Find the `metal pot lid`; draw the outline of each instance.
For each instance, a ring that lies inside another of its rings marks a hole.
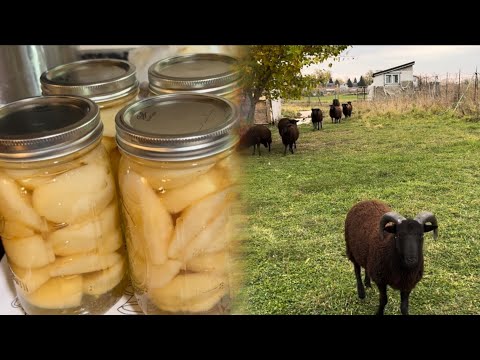
[[[44,97],[35,97],[23,99],[6,105],[0,108],[0,160],[10,162],[25,162],[45,160],[70,154],[85,148],[102,137],[103,125],[100,119],[98,105],[86,98],[71,96],[46,96]]]
[[[44,95],[70,95],[87,97],[92,100],[98,103],[115,100],[131,94],[137,90],[139,84],[136,78],[136,70],[135,66],[127,61],[114,59],[90,59],[70,63],[58,66],[48,70],[41,75],[41,79],[42,91]]]
[[[238,125],[239,114],[237,108],[232,102],[217,96],[189,93],[191,94],[177,94],[158,96],[144,99],[122,109],[116,116],[117,143],[120,150],[137,157],[156,160],[175,161],[183,161],[203,158],[217,154],[233,147],[238,142],[238,137],[235,131]]]
[[[238,61],[234,58],[223,54],[192,54],[172,57],[160,60],[150,66],[148,72],[148,77],[151,89],[160,91],[163,89],[167,90],[196,91],[219,88],[234,84],[238,88],[237,82],[240,77],[240,72],[237,66]]]

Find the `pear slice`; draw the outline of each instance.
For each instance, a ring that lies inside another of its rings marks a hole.
[[[162,202],[149,185],[145,178],[132,171],[122,175],[120,182],[120,187],[127,218],[129,215],[132,221],[130,225],[134,230],[130,232],[142,237],[142,241],[138,240],[138,242],[143,244],[151,262],[156,265],[160,265],[166,262],[168,246],[173,230],[173,222],[169,213],[165,208]],[[135,242],[137,239],[131,239]]]
[[[33,229],[40,231],[44,231],[47,225],[35,211],[31,204],[30,197],[26,192],[22,192],[15,182],[4,174],[0,172],[0,216],[4,218],[7,221],[14,221],[19,222]]]
[[[177,220],[174,234],[168,250],[168,256],[172,259],[179,259],[184,248],[204,229],[218,216],[230,196],[230,187],[224,190],[210,195],[188,207]]]
[[[227,273],[227,262],[228,258],[226,253],[227,252],[223,251],[221,252],[204,254],[193,258],[186,263],[186,269],[190,271],[197,272],[210,272]]]
[[[107,269],[83,275],[83,290],[85,294],[94,295],[100,295],[105,293],[111,290],[120,283],[126,274],[127,267],[125,258],[121,258],[117,263]]]
[[[70,225],[53,232],[48,236],[47,241],[52,244],[53,249],[56,255],[65,256],[81,253],[85,253],[93,250],[99,246],[112,233],[120,226],[118,210],[116,202],[113,202],[96,217],[81,223]],[[120,247],[120,244],[117,248],[107,252],[112,252]]]
[[[20,267],[12,263],[9,264],[15,282],[21,289],[25,293],[31,293],[35,291],[50,279],[50,266],[48,265],[44,267],[35,269],[29,269]]]
[[[116,148],[115,134],[114,132],[113,136],[105,135],[105,132],[104,135],[102,139],[102,143],[107,153],[109,153],[114,149]]]
[[[183,168],[174,169],[171,164],[168,164],[164,167],[152,167],[136,163],[132,161],[127,161],[128,165],[131,169],[147,179],[148,182],[154,190],[181,188],[201,175],[206,173],[208,171],[215,165],[214,163],[206,164],[196,164],[188,168],[181,167]]]
[[[221,171],[225,181],[230,185],[235,184],[238,180],[240,173],[240,163],[238,158],[234,155],[231,155],[221,160],[216,164],[216,168]]]
[[[22,238],[15,238],[11,239],[3,238],[3,242],[4,248],[10,262],[12,262],[21,267],[29,269],[34,268],[41,268],[55,261],[55,256],[52,248],[43,239],[40,235],[33,235],[33,236]]]
[[[24,295],[25,298],[30,304],[40,308],[49,309],[61,309],[77,307],[81,305],[82,295],[83,295],[82,286],[82,276],[69,276],[71,277],[59,278],[53,278],[48,281],[42,286],[34,292],[28,295]]]
[[[185,302],[185,303],[172,304],[158,303],[157,306],[162,310],[174,313],[183,312],[193,313],[197,313],[206,312],[214,307],[226,294],[226,289],[219,289],[204,295],[203,295]]]
[[[122,255],[116,252],[112,253],[106,254],[98,254],[94,253],[73,255],[65,257],[60,257],[55,260],[54,264],[52,264],[50,274],[53,277],[88,273],[105,269],[111,267],[122,259]]]
[[[149,289],[160,288],[164,287],[167,284],[178,274],[181,269],[183,264],[179,261],[173,260],[168,260],[165,264],[159,265],[147,265],[148,276],[149,280],[148,281]]]
[[[122,230],[118,228],[113,231],[104,235],[99,241],[96,249],[99,254],[106,254],[117,251],[119,249],[124,245]]]
[[[226,184],[222,175],[223,175],[218,169],[213,169],[189,182],[188,184],[180,188],[176,188],[171,190],[167,190],[161,197],[164,204],[168,211],[173,214],[181,211],[193,203],[203,198],[208,195],[224,188]]]
[[[228,204],[213,221],[206,227],[200,231],[198,235],[194,237],[192,241],[185,246],[184,250],[180,252],[179,257],[182,261],[188,261],[194,257],[204,254],[204,253],[220,251],[226,247],[227,239],[227,230],[228,212],[225,210],[228,208]]]
[[[95,164],[89,164],[75,169],[58,176],[54,182],[41,186],[35,189],[32,196],[32,200],[33,206],[37,213],[51,221],[57,223],[66,223],[70,224],[86,218],[94,214],[100,213],[110,202],[115,194],[115,186],[112,175],[110,175],[108,167]]]
[[[103,132],[104,137],[114,138],[116,134],[115,122],[115,118],[118,112],[122,109],[124,104],[121,104],[116,106],[102,107],[100,110],[100,116],[104,127]]]
[[[149,293],[150,298],[160,309],[166,305],[171,306],[183,306],[188,304],[193,300],[205,297],[220,290],[224,291],[227,287],[226,278],[215,273],[189,273],[177,275],[172,281],[162,288],[152,289]]]
[[[32,229],[21,223],[17,221],[10,221],[4,220],[3,223],[0,223],[0,235],[4,238],[12,238],[29,237],[34,235],[36,233]]]

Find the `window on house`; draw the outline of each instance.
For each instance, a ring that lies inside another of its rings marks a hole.
[[[385,84],[398,84],[399,82],[399,75],[397,74],[394,75],[390,74],[389,75],[385,75]]]

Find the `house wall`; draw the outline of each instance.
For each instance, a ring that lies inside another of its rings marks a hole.
[[[413,66],[412,66],[407,67],[407,68],[378,75],[373,78],[373,86],[377,87],[378,86],[382,86],[386,85],[384,83],[385,75],[390,74],[400,74],[400,81],[401,83],[408,82],[413,82],[414,78],[413,77]]]

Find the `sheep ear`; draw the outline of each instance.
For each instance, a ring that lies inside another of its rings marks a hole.
[[[392,225],[388,225],[384,227],[384,231],[388,232],[389,233],[395,234],[396,232],[396,225],[394,224]]]

